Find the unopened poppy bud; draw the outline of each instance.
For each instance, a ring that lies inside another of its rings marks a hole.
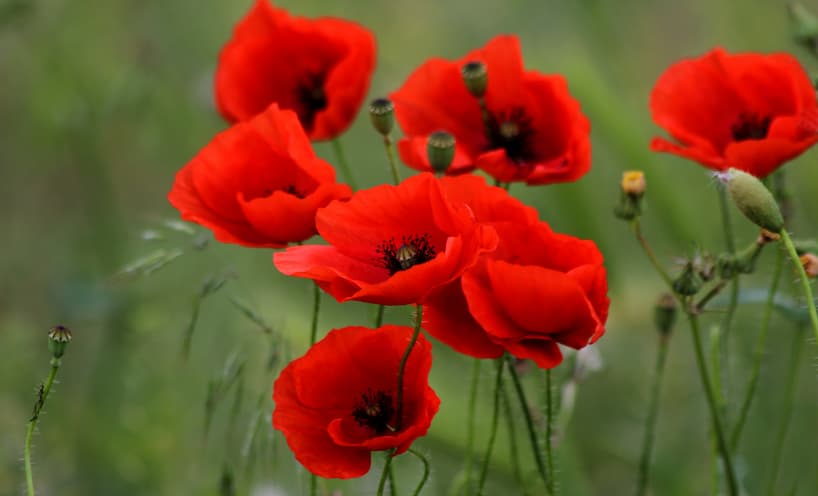
[[[692,262],[687,262],[685,266],[680,274],[673,282],[672,286],[674,291],[679,294],[685,296],[691,296],[696,294],[701,288],[702,284],[702,280],[697,271],[696,271]]]
[[[808,277],[813,278],[818,277],[818,256],[812,253],[806,253],[801,255],[799,259]]]
[[[633,197],[640,197],[644,194],[646,187],[645,177],[643,172],[634,170],[635,171],[625,171],[623,174],[621,184],[622,191],[627,195]]]
[[[58,359],[63,356],[65,350],[72,337],[72,333],[66,326],[59,325],[50,329],[48,334],[49,340],[49,350],[51,351],[53,358]]]
[[[461,71],[463,80],[470,93],[477,98],[481,98],[484,96],[487,86],[487,68],[482,62],[476,61],[470,61],[463,66]]]
[[[665,293],[660,296],[654,308],[654,322],[657,330],[663,335],[667,335],[672,331],[677,315],[677,304],[675,299],[671,294]]]
[[[453,160],[455,152],[455,139],[450,133],[441,130],[430,134],[427,141],[427,153],[429,162],[432,168],[436,173],[441,174],[445,172],[449,167]]]
[[[796,41],[809,47],[814,47],[818,38],[818,19],[808,10],[802,5],[798,3],[792,3],[787,6],[794,29],[793,36]]]
[[[778,205],[773,196],[760,180],[752,175],[736,169],[731,168],[725,173],[719,175],[720,179],[726,183],[727,189],[736,205],[746,217],[757,225],[773,233],[779,234],[784,226],[784,220]]]
[[[394,106],[390,99],[383,98],[379,98],[372,100],[369,106],[369,113],[372,124],[376,131],[385,136],[391,132],[394,126]]]

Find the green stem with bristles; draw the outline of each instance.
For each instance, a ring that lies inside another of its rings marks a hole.
[[[430,465],[427,459],[419,452],[415,450],[410,448],[408,452],[418,458],[423,464],[424,472],[421,480],[415,490],[412,496],[419,496],[424,486],[428,480],[430,473]]]
[[[816,310],[815,303],[809,279],[802,264],[789,234],[786,229],[782,229],[781,233],[781,240],[785,246],[792,262],[795,267],[800,279],[802,285],[802,289],[805,297],[813,334],[817,344],[818,342],[818,313]]]
[[[484,495],[483,490],[488,471],[489,466],[498,428],[500,400],[502,392],[502,375],[504,367],[504,360],[500,357],[496,362],[497,371],[496,376],[494,394],[492,419],[489,434],[488,444],[486,450],[478,482],[476,494],[480,496]]]
[[[475,358],[473,362],[468,408],[467,433],[467,443],[465,463],[465,477],[467,494],[471,494],[472,482],[472,465],[474,450],[474,444],[477,396],[477,393],[481,363],[480,359]]]
[[[34,488],[31,461],[31,445],[34,432],[36,429],[40,414],[45,404],[47,398],[55,381],[56,375],[61,364],[61,359],[56,357],[51,359],[51,369],[44,385],[40,391],[32,416],[28,423],[24,447],[24,460],[26,481],[27,493],[28,496],[34,496],[35,493]]]
[[[667,334],[662,334],[659,339],[658,350],[649,400],[648,411],[645,423],[645,437],[643,442],[636,493],[637,496],[644,496],[647,492],[651,455],[653,447],[658,413],[659,398],[661,389],[662,380],[664,373],[670,336]]]
[[[390,167],[391,172],[394,184],[398,185],[401,181],[399,170],[397,166],[397,161],[395,152],[394,147],[394,143],[389,135],[385,135],[383,138],[385,148]]]

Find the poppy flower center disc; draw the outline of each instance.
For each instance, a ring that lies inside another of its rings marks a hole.
[[[521,164],[533,158],[530,148],[530,140],[534,133],[530,119],[522,108],[515,108],[510,111],[505,111],[489,115],[486,128],[489,142],[489,149],[504,149],[508,157],[517,164]]]
[[[436,250],[431,244],[429,233],[421,235],[417,235],[403,236],[400,245],[393,238],[383,242],[376,248],[376,252],[380,255],[382,265],[389,271],[390,275],[405,270],[433,259],[436,255]]]
[[[731,133],[734,141],[759,140],[766,138],[771,121],[770,116],[761,116],[754,114],[741,113],[731,128]]]
[[[378,434],[382,434],[395,429],[389,423],[395,413],[392,396],[384,391],[376,391],[369,390],[361,395],[361,396],[352,413],[353,419],[357,422],[359,426],[368,428]]]

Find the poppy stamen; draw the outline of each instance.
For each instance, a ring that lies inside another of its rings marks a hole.
[[[382,434],[395,429],[389,424],[395,413],[392,396],[388,393],[380,390],[374,391],[367,389],[361,396],[352,412],[353,419],[362,427],[368,428],[378,434]]]
[[[515,108],[511,110],[492,114],[488,118],[487,126],[488,150],[504,149],[508,157],[516,163],[522,165],[531,160],[534,154],[531,148],[531,141],[535,133],[530,119],[522,108]]]
[[[391,276],[397,272],[409,269],[414,266],[424,263],[435,258],[436,254],[435,248],[431,245],[429,233],[428,234],[418,235],[403,236],[401,244],[398,246],[393,238],[383,242],[376,248],[376,252],[381,256],[381,263],[389,272]]]
[[[745,113],[741,113],[736,121],[731,127],[731,133],[734,141],[761,140],[767,137],[771,120],[770,116],[760,116],[756,114]]]
[[[328,103],[324,87],[324,75],[310,75],[304,79],[298,88],[298,96],[300,105],[299,118],[304,128],[311,131],[316,114],[327,108]]]

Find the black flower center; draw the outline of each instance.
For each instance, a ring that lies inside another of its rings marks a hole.
[[[489,115],[486,123],[487,137],[489,142],[488,149],[492,150],[501,148],[505,150],[508,157],[516,163],[521,165],[534,158],[530,143],[535,133],[530,119],[522,108],[517,107],[509,111],[505,111]]]
[[[756,114],[741,113],[738,118],[731,127],[731,133],[734,141],[759,140],[766,138],[772,118],[768,116],[760,116]]]
[[[296,189],[295,185],[290,184],[278,189],[265,188],[261,192],[260,198],[264,198],[269,197],[273,192],[277,191],[281,191],[287,193],[300,199],[304,199],[306,195],[297,189]]]
[[[367,391],[361,395],[352,412],[353,419],[362,427],[368,428],[378,434],[383,434],[394,429],[390,424],[395,413],[392,396],[388,393],[380,390],[374,391],[367,389]]]
[[[328,103],[324,89],[324,75],[319,74],[317,75],[310,75],[305,78],[297,88],[297,95],[300,106],[298,111],[298,115],[302,125],[307,131],[311,131],[313,126],[316,114],[326,108]]]
[[[421,235],[417,235],[403,236],[400,244],[396,243],[394,237],[379,244],[375,251],[380,255],[380,261],[384,268],[388,270],[391,276],[397,272],[405,270],[433,259],[436,255],[436,249],[431,245],[429,233]]]

